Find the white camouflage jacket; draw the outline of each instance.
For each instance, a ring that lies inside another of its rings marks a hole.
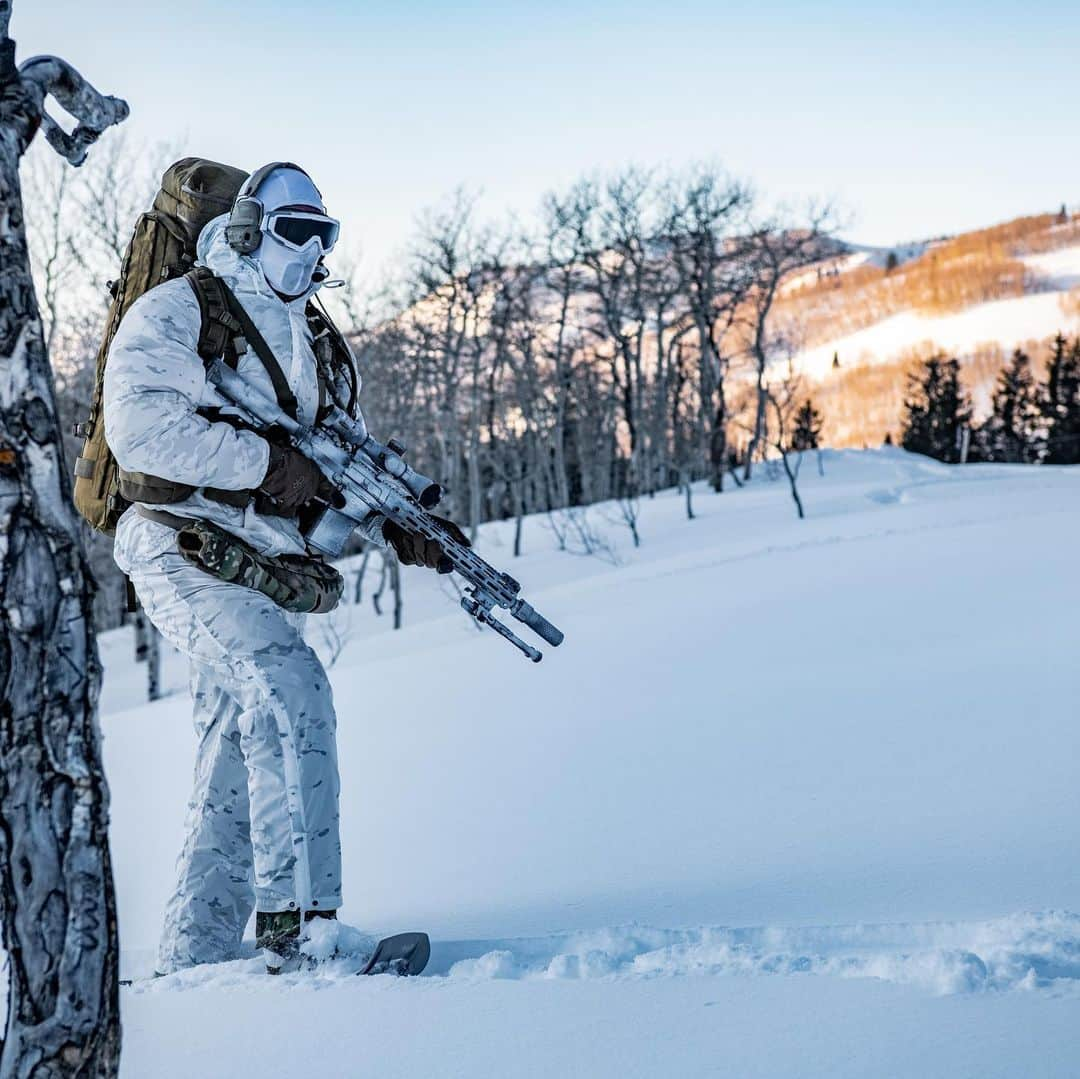
[[[195,410],[220,403],[205,378],[205,367],[196,349],[201,321],[198,302],[188,282],[182,278],[161,284],[140,297],[125,314],[111,345],[103,384],[106,439],[121,468],[196,486],[232,490],[256,489],[266,475],[269,446],[256,432],[237,430],[226,422],[210,422]],[[319,402],[317,370],[304,310],[307,295],[286,303],[269,287],[255,261],[234,251],[224,238],[225,215],[207,224],[198,241],[198,260],[227,283],[262,334],[279,363],[296,398],[300,422],[313,422]],[[197,492],[185,501],[163,507],[173,514],[213,521],[266,554],[303,553],[306,547],[293,519],[257,514],[252,503],[243,509],[226,506]],[[160,554],[173,544],[174,530],[138,516],[133,508],[123,517],[117,530],[115,556],[122,569]],[[275,395],[267,372],[251,347],[240,358],[237,372],[271,397]],[[360,532],[381,546],[381,517],[373,513]]]

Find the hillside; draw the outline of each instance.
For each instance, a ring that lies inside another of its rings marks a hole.
[[[1025,348],[1039,364],[1044,360],[1049,341],[1059,332],[1069,335],[1080,332],[1080,217],[1056,214],[1023,218],[942,240],[887,249],[847,248],[839,256],[789,280],[773,314],[776,336],[797,343],[790,357],[795,370],[809,381],[807,388],[824,405],[827,441],[835,446],[879,444],[886,433],[898,434],[906,376],[913,363],[941,351],[962,358],[977,417],[987,413],[993,384],[1002,363],[1016,347]]]
[[[427,927],[435,943],[430,975],[411,983],[348,977],[347,969],[267,980],[254,959],[124,989],[125,1077],[258,1076],[655,1076],[772,1075],[956,1077],[1074,1074],[1080,1024],[1080,844],[1078,682],[1073,629],[1080,592],[1073,563],[1080,512],[1077,471],[980,466],[956,469],[894,451],[826,453],[822,479],[809,458],[802,467],[809,520],[797,522],[784,486],[766,479],[719,497],[699,491],[693,523],[673,491],[642,504],[642,548],[634,550],[613,506],[590,510],[593,528],[616,545],[607,559],[560,552],[544,517],[527,520],[523,558],[511,558],[512,523],[484,526],[480,551],[524,581],[527,597],[567,631],[566,643],[535,667],[463,619],[448,581],[407,573],[404,630],[394,632],[364,604],[346,609],[337,624],[345,643],[331,674],[339,707],[347,920],[374,931]],[[105,636],[104,724],[125,972],[147,973],[181,835],[193,749],[183,672],[172,657],[165,667],[169,698],[147,707],[126,629]],[[1006,550],[1039,550],[1024,574],[999,572]],[[313,620],[312,639],[323,649],[328,639]]]

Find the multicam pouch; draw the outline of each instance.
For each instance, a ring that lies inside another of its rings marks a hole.
[[[336,608],[343,592],[344,581],[340,573],[330,564],[318,558],[294,555],[272,556],[261,554],[235,536],[206,521],[191,519],[178,528],[177,544],[181,555],[188,561],[219,579],[251,588],[266,595],[285,610],[294,613],[328,613]]]

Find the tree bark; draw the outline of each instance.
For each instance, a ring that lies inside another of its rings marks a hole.
[[[65,62],[49,57],[35,58],[16,71],[13,42],[6,36],[11,2],[0,0],[0,627],[0,881],[4,943],[10,968],[7,1026],[0,1057],[0,1079],[74,1076],[98,1079],[117,1075],[120,1047],[117,920],[107,837],[108,792],[102,768],[96,714],[100,669],[91,619],[93,588],[67,479],[51,374],[30,273],[18,173],[19,159],[40,126],[54,149],[78,165],[98,133],[127,114],[125,103],[99,95]],[[80,123],[66,134],[42,109],[49,93]]]

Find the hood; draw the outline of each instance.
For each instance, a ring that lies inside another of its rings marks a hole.
[[[320,284],[314,282],[307,292],[290,301],[282,300],[266,281],[255,257],[242,255],[229,245],[225,236],[225,230],[229,217],[227,213],[213,219],[202,229],[197,244],[197,263],[206,267],[227,283],[234,292],[253,294],[279,302],[284,306],[293,307],[297,305],[303,308],[308,298],[318,291]]]

